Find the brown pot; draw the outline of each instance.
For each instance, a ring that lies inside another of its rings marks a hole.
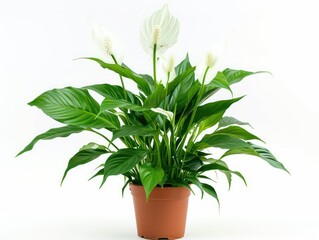
[[[146,202],[145,192],[143,186],[132,184],[130,184],[130,189],[133,196],[135,211],[138,236],[148,239],[175,239],[184,237],[188,203],[188,200],[190,193],[189,189],[182,187],[163,187],[165,188],[158,187],[154,188],[149,197],[148,202]]]

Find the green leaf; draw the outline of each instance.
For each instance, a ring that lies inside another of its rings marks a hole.
[[[190,185],[191,182],[186,180],[186,178],[183,179],[177,178],[173,179],[168,179],[166,183],[169,185],[169,184],[173,186],[174,187],[184,187],[188,189],[194,194],[194,193]]]
[[[227,68],[227,69],[224,70],[223,73],[226,78],[229,85],[239,82],[246,77],[256,74],[261,73],[268,73],[264,71],[252,72],[241,70],[236,70]]]
[[[205,183],[201,183],[204,191],[217,200],[219,206],[220,204],[217,193],[216,192],[214,188],[210,185]]]
[[[238,126],[229,126],[229,127],[218,130],[213,133],[216,134],[227,134],[241,139],[248,140],[258,140],[264,142],[263,140],[262,140],[258,137],[252,134],[246,130]]]
[[[184,72],[191,67],[192,67],[189,61],[189,58],[188,54],[187,54],[184,60],[175,67],[175,71],[176,75],[179,75]]]
[[[150,194],[156,185],[160,183],[164,176],[164,171],[162,168],[158,167],[153,167],[151,163],[144,163],[140,168],[140,177],[146,193],[146,200],[148,200]]]
[[[18,156],[25,152],[32,150],[35,144],[40,140],[50,140],[59,137],[66,137],[74,133],[79,133],[86,129],[84,129],[79,127],[71,126],[65,126],[63,127],[55,128],[48,130],[48,131],[37,136],[21,151],[16,155]]]
[[[231,117],[226,116],[222,118],[219,122],[218,129],[221,128],[228,127],[226,126],[233,125],[247,125],[251,127],[251,125],[247,122],[243,122],[236,119],[232,117]]]
[[[37,97],[36,99],[29,103],[29,105],[38,107],[46,114],[52,118],[60,122],[68,125],[86,128],[106,128],[110,130],[118,128],[120,124],[117,117],[112,114],[108,113],[99,114],[99,105],[90,95],[87,90],[70,87],[60,89],[54,89],[46,92]]]
[[[242,70],[236,70],[227,68],[223,71],[222,72],[226,79],[229,85],[239,82],[248,76],[260,73],[268,73],[264,71],[254,72],[250,72]],[[207,87],[200,102],[201,103],[205,101],[207,99],[214,94],[219,91],[221,86],[217,87]]]
[[[106,161],[104,167],[104,175],[103,180],[101,186],[101,188],[109,176],[123,174],[129,171],[135,166],[143,159],[146,157],[149,152],[149,150],[139,149],[135,149],[128,148],[124,149],[121,149],[111,155]]]
[[[183,170],[191,172],[197,172],[200,167],[203,166],[203,162],[200,158],[199,156],[195,155],[193,156],[191,156],[185,160],[183,167]]]
[[[245,179],[241,173],[237,171],[233,171],[229,169],[226,163],[220,160],[214,163],[210,164],[204,165],[199,169],[198,170],[199,173],[201,173],[213,170],[218,170],[225,174],[227,178],[229,185],[229,190],[231,186],[232,177],[231,174],[235,174],[237,176],[242,179],[246,186],[247,186],[246,180]]]
[[[128,185],[128,184],[132,182],[130,179],[126,181],[122,188],[122,197],[124,197],[124,193],[125,189]]]
[[[167,92],[169,94],[180,84],[186,79],[192,77],[195,71],[196,67],[191,67],[179,75],[177,75],[175,79],[168,83],[168,87]]]
[[[202,139],[202,140],[194,144],[192,150],[199,150],[204,149],[209,147],[213,147],[225,149],[241,148],[250,147],[250,144],[246,143],[246,142],[231,135],[223,134],[208,134],[210,135],[205,135]]]
[[[102,68],[106,68],[121,75],[122,76],[130,79],[134,81],[141,90],[147,95],[149,95],[151,92],[150,87],[147,81],[142,77],[135,73],[124,65],[124,64],[121,66],[117,64],[111,64],[107,63],[97,58],[87,57],[85,58],[79,58],[81,59],[85,59],[92,60],[98,63]]]
[[[227,100],[223,100],[205,104],[206,105],[200,106],[199,106],[196,112],[193,123],[198,123],[209,117],[210,117],[215,114],[221,113],[228,109],[232,104],[242,99],[244,97],[238,97],[240,98],[235,98]]]
[[[229,151],[225,152],[221,158],[221,159],[227,156],[237,154],[246,154],[256,156],[264,160],[269,163],[269,164],[275,168],[277,168],[285,171],[290,174],[288,170],[284,167],[284,165],[277,160],[269,150],[263,147],[250,143],[250,147],[242,148],[238,148],[230,149]]]
[[[158,132],[158,131],[146,126],[141,126],[137,125],[135,126],[125,125],[118,129],[117,129],[113,131],[113,136],[112,140],[116,140],[114,139],[130,136],[151,136]]]
[[[81,165],[85,164],[94,160],[103,154],[108,153],[105,146],[94,143],[89,143],[81,148],[79,152],[74,155],[69,161],[68,165],[64,173],[63,177],[61,181],[61,186],[63,182],[69,171],[70,170],[80,165]]]
[[[218,88],[223,88],[228,90],[233,94],[228,82],[223,72],[218,72],[212,81],[205,85],[206,91],[210,90],[217,87]]]
[[[100,109],[100,113],[102,113],[106,111],[107,110],[112,110],[116,108],[124,108],[136,111],[148,111],[149,109],[136,104],[134,104],[125,100],[119,99],[114,98],[110,96],[108,96],[102,101]]]
[[[108,97],[111,96],[112,98],[125,100],[124,92],[122,87],[108,84],[99,84],[95,85],[92,85],[84,87],[84,89],[87,89],[92,90],[104,97]],[[131,92],[126,90],[126,95],[128,98],[127,100],[132,103],[139,105],[141,105],[140,100]]]
[[[155,108],[159,106],[163,101],[165,97],[165,89],[163,85],[162,84],[158,84],[155,89],[154,92],[149,95],[145,100],[143,106],[146,107],[150,108],[154,107]]]
[[[200,133],[205,130],[214,126],[219,122],[225,112],[226,111],[221,111],[221,112],[214,114],[204,120],[200,123],[199,133]]]

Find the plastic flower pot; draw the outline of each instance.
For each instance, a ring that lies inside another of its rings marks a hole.
[[[163,187],[165,188],[158,187],[154,188],[149,197],[148,201],[146,201],[145,191],[143,186],[132,184],[130,184],[130,189],[133,196],[138,236],[147,239],[173,239],[182,238],[184,235],[187,215],[188,201],[190,193],[189,189],[182,187]]]

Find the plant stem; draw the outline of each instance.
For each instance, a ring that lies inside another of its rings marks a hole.
[[[197,97],[193,112],[192,113],[190,121],[188,124],[187,131],[186,130],[183,140],[182,138],[181,149],[182,149],[185,142],[188,134],[192,127],[193,122],[197,109],[198,106],[200,102],[204,89],[205,80],[209,69],[209,67],[207,67],[205,71],[201,86],[198,96],[198,99]],[[189,145],[188,145],[185,151],[184,156],[184,160],[186,155],[186,154],[189,149]]]
[[[157,44],[154,44],[153,51],[153,74],[155,85],[157,85],[156,70],[156,62],[157,64],[156,54]]]
[[[92,129],[86,129],[89,131],[93,132],[97,134],[103,138],[117,150],[119,150],[119,148],[115,145],[112,143],[112,141],[102,134]]]
[[[157,166],[160,167],[161,167],[161,158],[160,149],[160,145],[158,137],[158,135],[153,137],[155,138],[154,139],[158,153]]]
[[[168,76],[165,88],[165,95],[163,109],[165,110],[169,110],[167,109],[166,108],[167,104],[168,106],[166,99],[167,101],[168,89],[168,84],[170,77],[170,72],[168,72]]]
[[[123,92],[125,100],[127,100],[127,95],[123,79],[121,75],[119,73],[120,81],[121,79],[121,83],[123,90]],[[111,56],[115,64],[119,65],[114,55],[112,53]]]

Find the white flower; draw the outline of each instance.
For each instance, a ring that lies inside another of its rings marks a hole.
[[[163,65],[164,71],[167,73],[172,73],[174,71],[175,63],[175,58],[172,54]]]
[[[123,49],[122,45],[116,36],[101,26],[96,24],[93,25],[92,36],[94,41],[96,46],[97,46],[101,56],[100,56],[104,61],[114,63],[113,56],[120,65],[123,59]]]
[[[174,117],[174,114],[172,112],[165,110],[161,108],[151,108],[152,111],[158,113],[159,113],[167,117],[169,121],[173,122],[172,121]]]
[[[216,61],[215,57],[213,56],[212,52],[208,52],[206,56],[206,66],[209,68],[211,68],[215,65]]]
[[[145,51],[151,55],[153,55],[154,44],[156,44],[157,53],[162,54],[170,47],[174,45],[177,41],[177,39],[179,32],[179,23],[178,19],[170,14],[167,3],[160,10],[156,11],[150,16],[146,18],[141,29],[140,36],[141,42],[143,47]]]
[[[169,55],[169,57],[167,57],[163,56],[160,60],[162,66],[162,70],[160,73],[160,74],[162,81],[161,81],[164,85],[168,82],[175,78],[176,77],[175,70],[175,56],[173,55]],[[169,76],[169,80],[168,78]]]

